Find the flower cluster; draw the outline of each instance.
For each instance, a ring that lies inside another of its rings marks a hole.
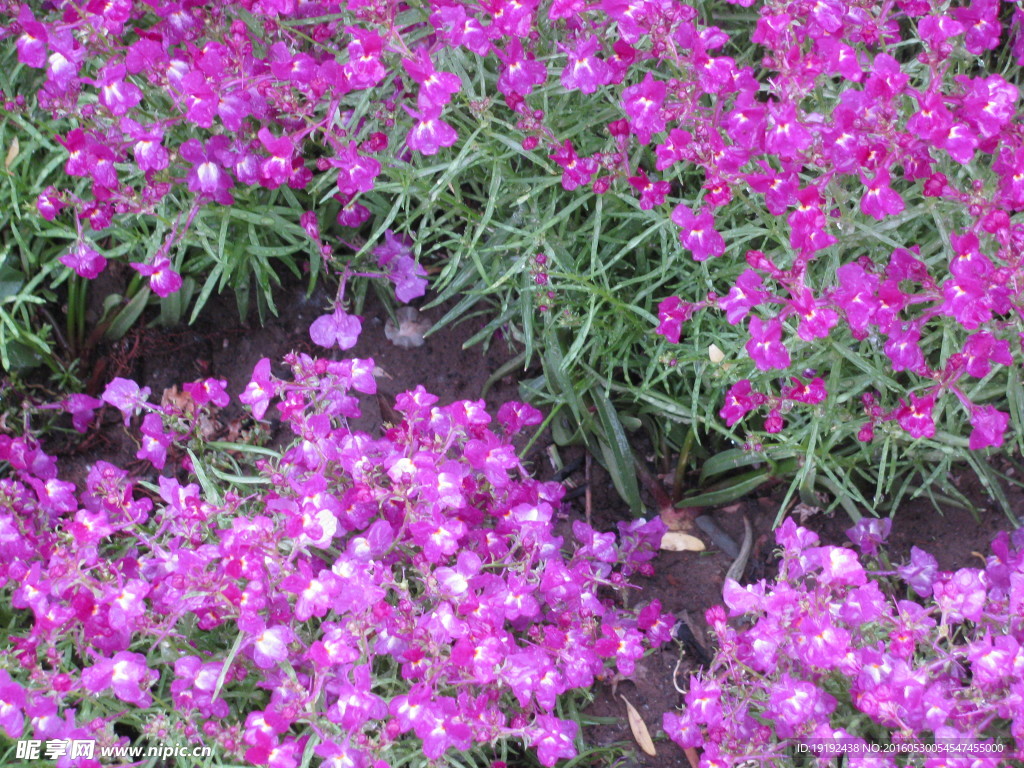
[[[970,378],[985,378],[992,366],[1019,363],[1020,295],[1015,276],[1020,274],[1024,229],[1012,216],[1024,208],[1023,153],[1018,87],[983,68],[966,75],[957,62],[1006,46],[1018,65],[1024,63],[1024,42],[1019,33],[1022,9],[1013,5],[1013,24],[1004,26],[996,0],[954,9],[933,1],[866,5],[843,1],[809,4],[770,0],[761,4],[751,42],[763,47],[767,81],[727,57],[709,53],[729,41],[722,31],[672,20],[663,55],[679,68],[670,82],[648,78],[623,92],[623,105],[639,144],[655,141],[659,172],[682,162],[701,168],[707,180],[695,205],[677,204],[672,213],[682,245],[699,261],[722,255],[730,243],[715,230],[715,214],[735,200],[775,216],[782,234],[769,257],[759,249],[746,252],[747,265],[724,295],[663,308],[658,333],[678,344],[680,326],[696,308],[713,307],[723,311],[729,324],[746,323],[746,351],[758,372],[785,370],[823,344],[865,340],[882,351],[893,373],[906,372],[906,388],[915,392],[881,416],[870,414],[860,438],[869,440],[878,420],[893,420],[913,438],[934,436],[933,414],[947,395],[956,396],[972,425],[971,449],[1002,445],[1009,414],[969,399]],[[867,256],[819,270],[814,263],[836,246],[864,231],[885,220],[890,230],[909,218],[926,216],[942,222],[944,252],[924,259],[913,238],[881,257]],[[939,329],[955,330],[956,345],[938,355],[925,338]],[[721,416],[735,424],[736,404],[728,402]]]
[[[1020,671],[1024,663],[1024,533],[999,534],[984,568],[939,571],[935,558],[914,546],[909,562],[892,570],[879,547],[889,532],[890,520],[864,519],[848,532],[858,549],[820,545],[816,535],[788,520],[775,533],[783,554],[777,579],[744,587],[729,579],[723,593],[727,608],[713,607],[707,614],[720,648],[709,669],[691,678],[682,713],[665,713],[664,730],[683,747],[702,747],[701,768],[735,765],[746,757],[756,757],[765,765],[785,766],[812,745],[842,748],[851,766],[887,768],[903,764],[928,767],[1003,764],[1024,757],[1024,693]],[[727,617],[744,617],[743,629],[730,627]]]
[[[139,457],[164,471],[152,485],[102,460],[91,466],[81,488],[59,477],[58,464],[32,437],[0,437],[0,459],[11,471],[0,483],[0,595],[20,612],[23,629],[9,634],[4,656],[17,662],[0,671],[0,727],[11,739],[97,738],[102,745],[118,742],[111,726],[125,715],[138,724],[157,698],[174,704],[158,718],[163,737],[216,743],[230,762],[295,768],[311,749],[326,768],[397,765],[411,749],[435,761],[450,751],[512,738],[532,746],[544,766],[574,755],[578,724],[555,715],[558,697],[615,671],[628,676],[647,648],[667,641],[670,625],[656,601],[624,611],[613,598],[636,572],[648,573],[665,527],[657,520],[620,523],[618,536],[573,523],[574,550],[566,555],[554,528],[564,488],[528,478],[511,444],[512,435],[541,422],[541,414],[527,404],[505,403],[493,422],[480,401],[442,405],[421,387],[398,396],[394,407],[402,420],[377,437],[349,430],[347,420],[359,414],[358,394],[377,392],[372,360],[332,361],[291,354],[292,380],[278,379],[263,359],[240,399],[261,419],[274,401],[295,440],[280,453],[239,443],[228,461],[206,444],[196,423],[229,400],[221,379],[185,384],[186,395],[163,407],[149,403],[149,391],[126,379],[114,379],[101,398],[130,421],[142,415]],[[101,403],[79,399],[66,407],[84,421]],[[94,768],[98,762],[65,756],[56,765]],[[239,477],[244,456],[258,457],[258,471]]]

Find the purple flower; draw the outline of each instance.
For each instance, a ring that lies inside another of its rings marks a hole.
[[[779,680],[772,684],[767,712],[774,721],[776,733],[783,738],[792,738],[813,729],[820,722],[827,722],[828,717],[837,705],[836,699],[809,682],[798,680],[785,673]]]
[[[13,680],[7,670],[0,670],[0,726],[10,739],[20,739],[24,734],[24,709],[26,701],[25,691],[21,685]]]
[[[657,333],[665,337],[670,343],[677,344],[681,336],[682,325],[692,317],[696,307],[676,296],[671,296],[659,302],[658,311],[658,318],[660,323],[656,330]]]
[[[759,370],[783,369],[789,367],[791,360],[789,353],[785,345],[781,342],[782,332],[782,322],[778,317],[774,317],[765,322],[756,316],[751,316],[749,324],[750,339],[745,346],[747,351]]]
[[[94,279],[106,268],[107,260],[84,241],[79,243],[68,253],[59,258],[60,263],[74,270],[78,275],[87,279]]]
[[[645,145],[649,143],[653,134],[663,131],[666,126],[666,119],[661,110],[667,95],[667,84],[663,81],[654,79],[649,71],[640,84],[627,87],[622,91],[621,104],[624,113],[629,117],[632,131],[637,135],[640,144]]]
[[[897,573],[920,597],[929,597],[933,591],[933,583],[938,571],[937,561],[932,555],[912,545],[910,563],[897,568]]]
[[[309,330],[310,336],[314,343],[326,348],[331,348],[335,346],[343,350],[355,347],[361,332],[361,319],[357,316],[348,314],[339,308],[334,313],[317,318],[311,325]]]
[[[597,91],[599,87],[608,83],[610,76],[610,70],[606,62],[597,55],[601,48],[601,43],[597,36],[592,34],[586,39],[579,39],[573,49],[568,52],[567,63],[561,74],[562,85],[568,90],[579,90],[585,94],[591,94]]]
[[[971,418],[970,422],[973,428],[969,440],[969,450],[980,450],[987,447],[998,447],[1003,444],[1005,434],[1009,421],[1009,414],[1000,411],[990,404],[983,406],[976,406],[971,409]]]
[[[543,766],[553,766],[561,758],[570,758],[576,756],[575,740],[579,727],[575,722],[558,718],[550,715],[537,715],[530,739],[530,745],[537,749],[537,758]]]
[[[863,517],[851,528],[846,531],[847,536],[861,552],[865,556],[872,556],[876,554],[879,546],[887,539],[892,527],[892,518],[873,518]]]
[[[167,448],[171,444],[173,436],[163,431],[163,422],[161,416],[155,413],[149,413],[144,418],[140,429],[141,435],[141,446],[136,454],[137,458],[150,461],[156,469],[161,470],[165,467],[167,455]]]
[[[216,407],[224,408],[230,403],[230,396],[226,393],[227,381],[223,379],[206,378],[202,380],[183,385],[183,390],[191,396],[194,403],[200,406],[212,401]]]
[[[170,260],[163,254],[156,256],[152,264],[134,263],[130,264],[141,275],[149,277],[150,286],[157,295],[164,298],[178,291],[182,285],[182,279],[179,273],[173,269]]]
[[[124,425],[128,426],[131,416],[144,407],[151,392],[149,387],[141,388],[133,381],[117,377],[108,384],[101,398],[105,402],[115,407],[122,412],[124,419]]]
[[[695,261],[704,261],[710,257],[721,256],[724,252],[725,246],[724,237],[714,229],[714,215],[704,207],[699,214],[694,214],[692,210],[684,204],[678,204],[671,214],[672,221],[680,228],[679,239],[683,246],[692,252]]]
[[[153,700],[147,690],[160,675],[147,667],[145,657],[141,654],[122,651],[110,659],[104,659],[93,665],[83,669],[81,676],[83,687],[93,693],[101,693],[111,689],[118,699],[142,708],[151,707]]]
[[[935,581],[933,587],[935,600],[948,623],[959,623],[965,620],[976,622],[980,620],[986,603],[986,577],[983,571],[970,568],[963,568],[950,575]]]
[[[416,112],[406,109],[417,121],[407,136],[407,143],[409,148],[424,155],[431,156],[436,154],[441,148],[453,146],[458,138],[458,134],[452,126],[440,119],[442,107],[427,106]]]
[[[269,669],[275,667],[289,656],[288,644],[296,640],[293,630],[288,625],[276,625],[257,633],[253,640],[252,653],[255,664],[262,669]]]
[[[244,391],[239,397],[239,401],[251,406],[254,418],[259,419],[263,418],[271,400],[277,395],[276,385],[270,374],[270,362],[268,358],[263,358],[255,366],[252,379]]]

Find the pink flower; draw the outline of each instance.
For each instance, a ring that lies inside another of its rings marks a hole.
[[[141,445],[135,456],[140,459],[147,460],[158,470],[162,470],[166,464],[167,450],[172,441],[172,435],[164,432],[162,419],[160,415],[155,413],[149,413],[144,418],[140,429],[141,435]]]
[[[417,118],[417,122],[406,137],[409,148],[428,156],[435,155],[442,148],[454,145],[458,139],[458,135],[454,128],[440,118],[441,112],[441,107],[428,107],[416,112],[407,109],[412,116]]]
[[[208,378],[203,380],[184,384],[182,388],[191,396],[196,405],[203,405],[209,402],[220,408],[226,407],[230,403],[230,398],[226,391],[227,380]]]
[[[293,630],[288,625],[278,625],[263,630],[257,633],[253,640],[252,650],[253,660],[260,669],[269,669],[275,667],[289,656],[288,644],[296,640]]]
[[[680,297],[673,296],[660,301],[658,308],[658,318],[660,323],[656,330],[657,333],[665,337],[670,343],[678,344],[680,338],[682,325],[692,317],[696,305],[683,301]]]
[[[93,693],[100,693],[111,689],[118,699],[142,708],[150,708],[153,700],[147,690],[160,675],[147,667],[145,657],[141,654],[122,651],[110,659],[103,659],[91,666],[84,668],[81,675],[82,683],[85,689]]]
[[[310,336],[314,343],[326,348],[331,348],[335,346],[342,350],[349,349],[355,346],[361,331],[361,321],[358,316],[350,315],[339,308],[333,313],[319,317],[312,323],[309,330]]]
[[[911,394],[909,406],[900,400],[901,405],[894,414],[900,426],[914,438],[933,437],[935,433],[935,425],[933,419],[933,413],[936,399],[934,394],[922,397]]]
[[[745,346],[746,350],[757,366],[759,370],[783,369],[789,367],[791,360],[789,353],[785,345],[781,342],[782,332],[782,322],[778,317],[774,317],[765,322],[756,316],[751,316],[749,324],[749,331],[750,339]]]
[[[667,94],[667,84],[663,81],[655,80],[649,71],[640,84],[625,88],[622,93],[621,104],[624,113],[629,117],[631,130],[637,135],[640,144],[645,145],[650,142],[652,134],[662,132],[666,126],[666,121],[661,111]]]
[[[702,209],[700,213],[695,215],[691,209],[684,204],[678,204],[671,214],[672,221],[680,227],[679,239],[684,246],[692,251],[694,260],[703,261],[712,256],[721,256],[725,248],[723,236],[714,229],[714,216],[708,209]]]
[[[176,292],[182,287],[182,279],[179,273],[173,269],[170,260],[163,254],[156,256],[152,264],[136,263],[130,263],[141,275],[150,277],[149,284],[153,291],[163,298]]]
[[[132,415],[138,410],[143,408],[151,391],[149,387],[142,388],[134,381],[116,377],[108,384],[100,399],[121,411],[124,417],[124,425],[127,426]]]
[[[727,295],[718,299],[718,307],[725,311],[727,321],[732,325],[739,323],[746,317],[750,309],[757,306],[769,296],[762,288],[763,282],[760,275],[753,270],[747,269],[739,276]]]
[[[67,254],[59,258],[60,263],[74,270],[78,275],[87,279],[94,279],[106,268],[107,260],[84,241],[79,243]]]
[[[723,406],[718,415],[726,421],[727,425],[731,427],[739,421],[749,412],[755,409],[758,405],[758,398],[757,393],[753,393],[750,380],[744,379],[735,383],[726,394]]]
[[[562,85],[568,90],[579,90],[585,94],[592,94],[608,82],[610,71],[606,62],[597,55],[601,47],[598,37],[592,34],[589,38],[577,40],[575,48],[568,52],[567,63],[561,74]]]
[[[271,401],[277,394],[276,385],[270,374],[270,362],[268,358],[263,358],[255,366],[252,379],[244,391],[239,397],[239,401],[251,406],[254,418],[262,419]]]
[[[987,447],[998,447],[1002,445],[1009,420],[1009,414],[1000,411],[990,404],[983,406],[976,406],[971,409],[971,418],[970,422],[973,428],[969,440],[969,450],[980,450]]]

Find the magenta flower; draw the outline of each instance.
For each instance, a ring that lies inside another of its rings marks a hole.
[[[99,693],[111,690],[118,699],[142,708],[151,707],[153,699],[147,690],[160,675],[147,667],[145,658],[142,654],[120,651],[112,659],[104,659],[93,665],[83,669],[81,676],[83,687],[92,693]]]
[[[21,685],[13,680],[7,670],[0,670],[0,726],[10,739],[20,739],[24,734],[24,709],[26,702],[25,691]]]
[[[193,165],[187,176],[187,184],[189,189],[202,197],[211,199],[221,205],[230,205],[235,201],[229,191],[233,184],[231,177],[221,162],[221,158],[228,149],[229,140],[221,134],[211,138],[205,146],[197,139],[189,139],[182,144],[179,150],[181,157]]]
[[[326,348],[331,348],[335,346],[343,350],[353,348],[356,344],[362,328],[361,320],[358,316],[350,315],[339,308],[332,314],[320,316],[311,325],[309,330],[310,336],[314,343]]]
[[[579,90],[585,94],[591,94],[609,82],[610,71],[606,62],[597,55],[601,48],[601,43],[596,35],[591,35],[587,38],[578,40],[574,48],[568,52],[567,63],[561,74],[561,84],[568,90]]]
[[[783,738],[791,738],[804,732],[816,723],[827,719],[837,704],[836,699],[809,682],[795,679],[785,672],[779,680],[772,684],[767,712],[774,721],[776,733]]]
[[[276,385],[270,373],[270,362],[268,358],[263,358],[255,366],[252,379],[244,391],[239,397],[239,401],[251,406],[254,418],[259,419],[263,418],[271,400],[277,395]]]
[[[454,128],[440,118],[441,112],[441,107],[426,107],[417,112],[407,110],[417,121],[407,136],[407,143],[410,148],[424,155],[431,156],[436,154],[442,148],[454,145],[458,139],[458,135]]]
[[[114,64],[104,67],[95,83],[99,91],[98,101],[115,116],[123,116],[142,101],[142,92],[138,87],[124,79],[126,75],[126,67],[122,64]]]
[[[549,158],[562,168],[562,187],[568,192],[590,183],[591,178],[599,169],[598,162],[592,157],[581,158],[576,154],[571,140],[567,139]]]
[[[884,170],[878,170],[870,180],[861,173],[861,180],[865,184],[866,190],[862,197],[860,206],[863,213],[880,221],[888,215],[895,215],[901,213],[905,206],[902,198],[889,186],[890,178],[889,173]]]
[[[724,237],[714,229],[714,215],[704,207],[699,214],[694,214],[692,210],[684,204],[678,204],[671,214],[672,221],[680,227],[679,239],[683,246],[692,251],[694,260],[703,261],[712,256],[721,256],[724,252],[725,246]]]
[[[900,426],[914,438],[933,437],[935,433],[935,426],[933,418],[933,414],[936,398],[934,394],[921,397],[911,394],[909,406],[901,399],[901,405],[895,412],[895,416]]]
[[[217,407],[224,408],[230,403],[230,396],[226,393],[227,381],[223,379],[206,378],[195,382],[183,384],[182,389],[190,395],[195,404],[201,406],[211,401]]]
[[[59,258],[60,263],[74,270],[78,275],[87,279],[94,279],[106,268],[107,260],[84,241],[79,243],[67,254]]]
[[[684,301],[678,297],[672,296],[660,301],[658,308],[658,318],[660,323],[656,330],[657,333],[665,337],[670,343],[677,344],[680,338],[682,325],[692,317],[696,307],[692,304]]]
[[[28,5],[22,4],[19,9],[18,18],[22,31],[16,42],[18,61],[26,66],[38,69],[45,66],[47,58],[47,35],[45,25],[36,21]],[[16,737],[11,733],[12,738]]]
[[[1009,421],[1009,414],[1000,411],[991,405],[972,407],[970,422],[973,428],[969,440],[969,449],[974,450],[980,450],[987,447],[997,447],[1002,446]]]
[[[180,274],[172,268],[170,260],[164,255],[160,253],[151,264],[131,262],[131,266],[141,275],[149,277],[149,285],[155,293],[162,298],[177,292],[181,287],[183,282]]]
[[[457,75],[447,72],[437,72],[426,47],[422,46],[416,50],[416,60],[403,59],[403,65],[406,72],[413,81],[421,85],[417,97],[417,104],[419,109],[438,108],[443,107],[450,102],[453,95],[461,90],[462,86],[461,80]]]
[[[757,306],[768,297],[768,293],[762,290],[763,281],[760,275],[753,270],[747,269],[739,276],[727,295],[718,299],[718,307],[726,312],[726,319],[731,325],[735,325],[745,318],[750,309]]]
[[[627,87],[622,91],[621,102],[622,111],[629,117],[632,132],[636,134],[640,144],[645,145],[649,143],[653,134],[663,131],[666,126],[666,120],[661,110],[667,95],[667,84],[663,81],[654,79],[649,71],[640,84]]]
[[[137,458],[150,461],[156,469],[160,470],[164,468],[166,462],[167,450],[173,439],[171,434],[164,432],[162,419],[160,415],[155,413],[149,413],[144,418],[140,429],[141,435],[141,446],[136,454]]]
[[[725,420],[728,426],[733,426],[752,410],[757,407],[756,393],[752,393],[752,386],[750,380],[743,379],[733,384],[726,394],[723,406],[719,412],[719,416]]]
[[[750,339],[744,347],[759,370],[783,369],[789,367],[791,360],[789,353],[785,345],[781,342],[782,332],[782,321],[777,317],[771,318],[767,321],[762,321],[758,316],[751,316],[749,324]]]
[[[151,391],[149,387],[141,388],[134,381],[116,377],[108,384],[100,399],[122,411],[124,418],[124,425],[127,426],[132,415],[144,408]]]

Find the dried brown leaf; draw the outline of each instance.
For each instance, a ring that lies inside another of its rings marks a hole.
[[[697,537],[684,533],[676,531],[671,531],[664,534],[661,543],[661,549],[669,551],[687,551],[700,552],[706,549],[705,544]]]
[[[627,717],[630,729],[634,738],[644,753],[650,756],[656,756],[656,750],[648,729],[644,721],[639,713],[635,708],[624,696],[620,696],[625,704],[627,712]]]
[[[5,162],[5,170],[9,171],[11,166],[20,153],[20,144],[18,138],[14,137],[6,155]]]

